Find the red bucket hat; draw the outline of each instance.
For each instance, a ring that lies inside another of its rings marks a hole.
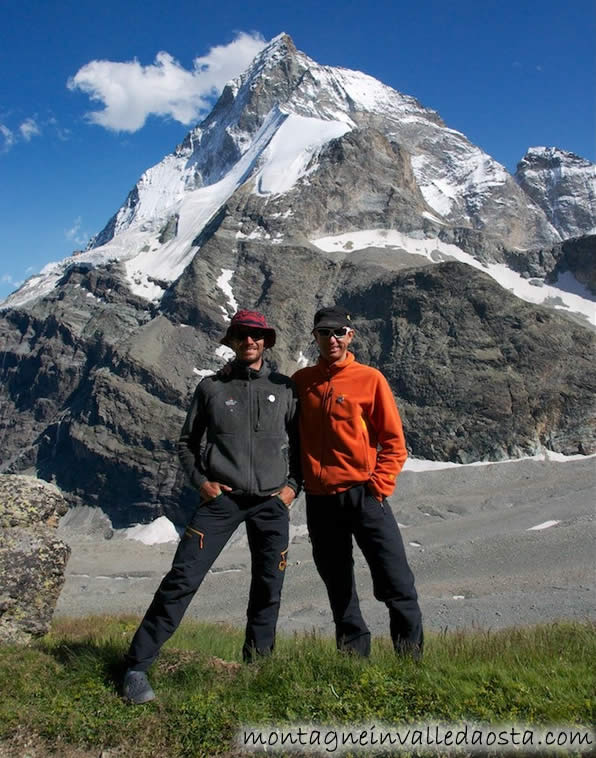
[[[274,329],[269,326],[264,315],[257,311],[243,310],[239,310],[232,318],[225,335],[219,342],[224,345],[230,347],[230,338],[235,329],[240,328],[250,328],[263,331],[265,334],[265,347],[271,347],[275,344],[276,338],[276,333]]]

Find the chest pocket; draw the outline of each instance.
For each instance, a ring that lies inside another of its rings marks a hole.
[[[265,390],[258,390],[256,400],[256,416],[255,431],[269,433],[267,434],[281,435],[285,433],[284,419],[285,411],[285,395],[275,391]]]
[[[210,423],[207,430],[214,435],[221,434],[235,434],[245,430],[248,416],[248,411],[245,394],[228,390],[220,393],[212,400],[210,408]]]
[[[334,444],[336,452],[350,460],[352,467],[370,473],[369,458],[369,447],[370,441],[367,424],[363,416],[363,410],[360,404],[340,394],[332,398],[329,412],[331,420],[331,425],[334,432]]]
[[[359,421],[362,417],[362,410],[360,405],[356,402],[351,401],[346,397],[340,394],[332,397],[331,401],[330,414],[333,418],[339,421],[347,420],[360,423]]]

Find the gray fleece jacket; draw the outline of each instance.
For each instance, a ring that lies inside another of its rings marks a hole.
[[[270,371],[265,363],[259,371],[247,368],[242,362],[233,361],[229,376],[212,375],[202,380],[197,387],[177,445],[180,460],[193,485],[198,488],[206,481],[217,481],[231,487],[234,494],[263,496],[279,491],[286,483],[298,492],[301,482],[297,416],[297,395],[293,382],[287,376]]]

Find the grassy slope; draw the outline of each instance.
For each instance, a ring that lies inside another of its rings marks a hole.
[[[186,622],[167,646],[150,674],[159,700],[142,707],[130,707],[118,697],[122,657],[138,621],[131,618],[99,617],[55,622],[52,633],[30,648],[0,647],[0,739],[6,744],[24,731],[50,745],[70,745],[97,749],[119,747],[119,754],[131,757],[210,756],[231,750],[231,739],[240,724],[343,724],[424,722],[432,720],[504,723],[591,725],[594,720],[594,662],[596,658],[596,631],[593,625],[566,623],[492,633],[474,632],[429,636],[422,665],[396,658],[387,640],[376,641],[369,662],[337,654],[330,640],[309,636],[280,638],[274,657],[249,667],[237,664],[242,641],[241,630]]]

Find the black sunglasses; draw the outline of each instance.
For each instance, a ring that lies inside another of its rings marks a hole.
[[[265,331],[257,329],[234,329],[230,334],[230,339],[241,341],[245,339],[246,337],[250,337],[255,342],[265,339]]]
[[[349,327],[345,327],[329,328],[324,327],[316,328],[312,331],[317,335],[323,337],[328,337],[332,335],[338,339],[347,336],[349,331]]]

